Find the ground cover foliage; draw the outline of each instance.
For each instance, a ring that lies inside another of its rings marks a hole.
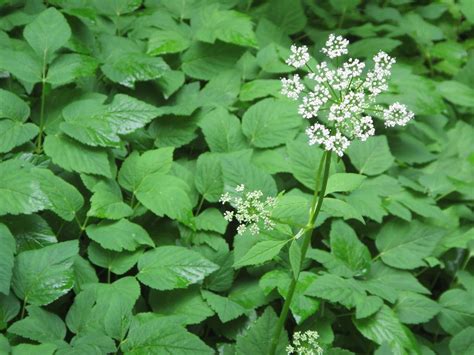
[[[291,43],[306,44],[316,61],[324,59],[319,50],[330,32],[350,38],[350,54],[365,61],[382,49],[396,58],[388,93],[380,95],[380,103],[404,102],[417,116],[407,127],[387,130],[376,120],[377,135],[364,142],[353,142],[342,159],[333,158],[326,195],[290,308],[290,314],[276,351],[283,355],[294,331],[318,331],[320,345],[326,354],[474,354],[473,202],[474,198],[474,64],[473,47],[474,5],[472,1],[348,0],[311,1],[167,0],[3,0],[0,7],[0,353],[29,354],[92,354],[115,353],[146,354],[266,354],[295,268],[294,233],[306,223],[317,169],[324,152],[319,147],[309,146],[304,132],[308,122],[297,114],[297,105],[280,95],[280,79],[295,70],[285,64]],[[278,199],[272,214],[275,229],[237,235],[237,224],[225,221],[219,196],[241,184]]]

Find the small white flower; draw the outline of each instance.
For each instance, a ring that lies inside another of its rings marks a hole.
[[[236,192],[240,192],[244,191],[245,187],[245,185],[243,184],[239,184],[241,185],[238,185],[235,189]]]
[[[406,106],[397,102],[389,106],[389,108],[383,111],[383,118],[385,122],[385,126],[389,127],[393,127],[398,125],[401,126],[405,126],[408,122],[414,118],[414,113],[408,110]]]
[[[231,199],[231,197],[229,193],[227,192],[223,194],[222,194],[219,200],[222,204],[224,204],[230,201]]]
[[[330,133],[328,129],[323,125],[318,123],[317,123],[306,129],[306,135],[308,136],[309,140],[309,145],[320,144],[325,144],[325,142],[329,139]]]
[[[349,139],[343,135],[340,131],[337,131],[335,135],[332,135],[326,140],[325,145],[325,149],[329,151],[334,151],[338,156],[342,157],[344,153],[345,150],[349,147],[350,143]]]
[[[323,350],[318,342],[319,336],[318,332],[309,330],[303,333],[299,332],[296,332],[293,334],[292,345],[287,346],[286,350],[288,355],[294,354],[299,355],[323,355]]]
[[[298,68],[302,67],[309,61],[310,57],[308,53],[308,48],[304,45],[300,47],[296,46],[297,45],[292,45],[290,49],[292,53],[289,58],[285,61],[288,65]]]
[[[374,135],[375,133],[375,129],[374,127],[372,118],[369,116],[364,116],[355,124],[354,129],[354,135],[362,141],[366,141],[369,137]]]
[[[380,73],[384,73],[385,75],[390,76],[391,72],[392,65],[396,63],[396,60],[388,55],[388,54],[382,51],[378,51],[380,52],[372,58],[375,64],[375,71]]]
[[[348,49],[347,48],[349,44],[349,41],[341,36],[335,36],[334,34],[330,34],[324,48],[322,48],[321,52],[327,55],[331,59],[344,55],[348,53]]]
[[[329,99],[330,95],[328,89],[320,85],[315,85],[315,91],[309,93],[309,95],[304,97],[302,103],[299,107],[298,112],[301,116],[308,119],[314,117],[316,117],[321,106],[325,104]]]
[[[234,212],[232,211],[225,211],[224,215],[224,219],[229,222],[231,222],[234,216]]]
[[[298,99],[300,94],[304,89],[305,88],[298,74],[294,74],[293,78],[283,78],[281,79],[282,85],[281,94],[291,99],[296,100]]]

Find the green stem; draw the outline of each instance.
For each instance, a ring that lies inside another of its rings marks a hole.
[[[303,263],[310,244],[315,222],[318,216],[322,206],[326,189],[331,161],[331,152],[325,152],[321,161],[316,180],[316,189],[313,196],[309,219],[307,225],[304,229],[304,234],[305,234],[301,251],[300,271]],[[270,355],[275,355],[279,339],[288,315],[292,299],[295,291],[299,276],[299,273],[293,276],[280,316],[276,328],[271,344]],[[322,181],[322,185],[320,182],[321,169],[322,165],[322,161],[324,161],[324,171]],[[321,184],[321,188],[319,188],[320,184]]]
[[[107,283],[110,284],[111,282],[111,270],[109,267],[107,270]]]
[[[22,304],[21,315],[20,314],[20,319],[23,319],[25,315],[25,311],[27,302],[27,298],[28,298],[26,295]]]

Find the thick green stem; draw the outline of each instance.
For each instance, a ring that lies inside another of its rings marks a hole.
[[[299,270],[301,270],[307,251],[311,242],[312,232],[314,229],[314,225],[321,209],[326,189],[331,161],[331,152],[325,152],[325,153],[321,161],[316,180],[316,187],[311,206],[309,219],[307,225],[304,229],[304,238],[301,250],[301,257]],[[293,296],[295,291],[299,276],[299,271],[298,274],[294,275],[291,282],[277,325],[271,344],[270,355],[275,355],[279,339],[288,315]],[[324,171],[322,181],[320,179],[323,162],[324,162]]]

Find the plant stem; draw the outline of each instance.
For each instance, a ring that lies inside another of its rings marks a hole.
[[[25,315],[25,311],[27,302],[27,298],[28,298],[26,295],[22,304],[21,315],[20,314],[20,319],[23,319]]]
[[[316,188],[313,196],[308,223],[304,230],[304,234],[305,234],[301,251],[300,271],[310,244],[315,222],[321,209],[328,180],[331,161],[331,152],[326,151],[322,158],[316,179]],[[275,355],[276,350],[280,336],[287,318],[291,303],[296,287],[299,276],[299,273],[293,276],[277,325],[272,341],[270,351],[270,355]],[[324,160],[324,172],[321,184],[321,169],[323,165]]]

